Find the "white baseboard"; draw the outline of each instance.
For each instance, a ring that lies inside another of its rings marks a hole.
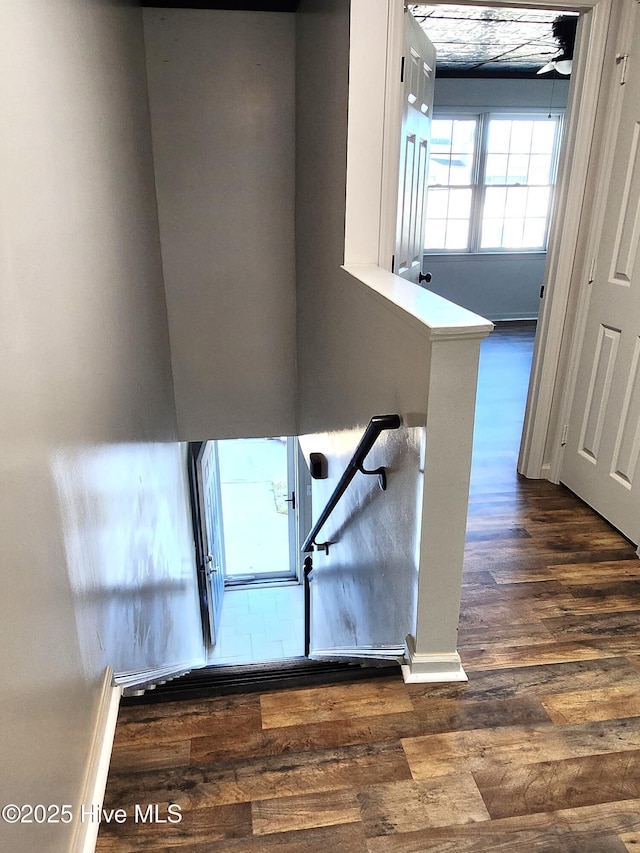
[[[559,480],[553,480],[551,476],[551,464],[547,462],[542,464],[540,471],[540,479],[545,479],[557,483],[555,484],[559,483]]]
[[[407,636],[405,657],[408,662],[401,667],[405,683],[467,682],[468,678],[462,666],[458,652],[433,654],[425,654],[416,652],[413,637]]]
[[[113,670],[108,666],[105,671],[100,700],[85,775],[78,812],[75,817],[75,830],[71,847],[71,853],[94,853],[99,829],[99,821],[80,821],[80,805],[88,806],[95,804],[102,805],[105,792],[122,689],[119,685],[113,684]]]

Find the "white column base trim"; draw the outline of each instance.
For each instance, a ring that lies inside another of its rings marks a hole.
[[[430,654],[416,653],[413,638],[409,635],[406,642],[406,657],[407,663],[401,666],[403,677],[406,683],[467,682],[468,678],[462,666],[460,657],[457,652],[448,653]]]
[[[78,818],[81,806],[88,807],[93,804],[102,805],[105,792],[122,689],[113,683],[113,670],[108,666],[105,671],[100,700],[85,775],[78,807],[78,813],[74,815],[75,821],[75,830],[71,847],[72,853],[94,853],[99,829],[99,821],[82,821]]]

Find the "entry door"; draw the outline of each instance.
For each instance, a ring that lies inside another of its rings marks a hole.
[[[403,83],[403,110],[400,151],[399,200],[397,222],[394,273],[417,283],[421,270],[425,239],[425,218],[430,137],[434,95],[436,58],[435,49],[411,13],[405,10],[404,20]]]
[[[296,464],[297,442],[293,437],[220,440],[216,442],[218,456],[221,499],[221,514],[224,526],[225,581],[227,586],[296,579],[299,568],[297,541],[297,527],[298,509],[304,498],[296,487]]]
[[[198,488],[201,504],[202,531],[204,556],[202,569],[205,575],[208,601],[209,626],[212,645],[216,643],[218,634],[224,591],[224,545],[222,521],[219,470],[217,454],[217,442],[209,441],[204,444],[197,468],[199,481]]]
[[[640,5],[631,3],[635,29],[627,44],[633,45],[626,63],[626,82],[621,86],[622,102],[621,118],[614,145],[611,170],[601,202],[604,206],[584,334],[560,480],[637,545],[640,538],[640,474],[637,467],[640,445],[640,262],[639,258],[640,226],[640,49]]]

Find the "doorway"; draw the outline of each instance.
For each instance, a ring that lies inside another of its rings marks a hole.
[[[619,24],[620,8],[609,0],[584,0],[572,8],[580,14],[570,87],[568,115],[561,168],[554,207],[554,221],[546,265],[544,297],[541,302],[532,371],[518,469],[526,477],[556,479],[549,456],[551,444],[559,439],[559,428],[553,419],[557,416],[557,392],[566,377],[565,351],[574,329],[570,301],[576,297],[581,270],[576,268],[576,256],[585,216],[590,216],[590,207],[585,205],[585,191],[590,197],[593,192],[591,155],[602,131],[595,118],[602,81],[616,73],[614,46],[608,36]],[[392,68],[384,98],[378,99],[376,116],[389,115],[394,117],[384,124],[375,124],[364,110],[357,110],[358,126],[354,122],[353,143],[364,150],[373,129],[382,132],[384,141],[381,178],[380,207],[372,206],[365,187],[360,187],[360,174],[354,169],[352,199],[358,191],[367,203],[354,203],[347,208],[347,225],[355,231],[356,225],[365,221],[378,238],[367,244],[369,262],[390,270],[395,235],[398,149],[395,138],[400,102],[392,71],[401,61],[400,31],[402,17],[390,2],[386,15],[381,11],[376,23],[379,39],[390,28],[395,35],[385,60],[385,68]],[[350,99],[355,111],[361,97],[370,105],[376,93],[374,88],[355,76]],[[359,243],[348,241],[346,259],[360,263],[364,253]],[[567,11],[567,5],[557,0],[527,5],[552,10],[560,15]],[[523,3],[506,0],[499,7],[516,10]],[[362,13],[371,29],[371,9],[362,2]],[[372,40],[362,27],[362,50]],[[467,6],[480,8],[484,3],[467,2]],[[385,73],[380,62],[376,67],[379,73]]]
[[[296,462],[297,440],[291,436],[290,437],[237,439],[216,441],[221,497],[221,521],[223,530],[224,552],[223,556],[225,587],[278,581],[297,580],[299,573],[297,554],[297,512],[300,499],[296,492]]]
[[[568,350],[576,330],[574,310],[569,310],[587,276],[576,253],[584,213],[588,217],[595,204],[584,204],[584,194],[593,192],[593,182],[589,180],[591,167],[590,156],[595,135],[599,132],[596,122],[597,95],[602,82],[613,70],[613,46],[607,43],[607,31],[610,24],[614,31],[622,3],[614,10],[609,0],[591,0],[573,7],[581,12],[578,29],[577,50],[573,62],[563,163],[556,195],[553,231],[550,242],[544,280],[544,297],[541,301],[537,337],[518,466],[518,470],[527,477],[558,480],[564,415],[557,411],[567,373]],[[545,6],[561,15],[566,14],[566,8],[553,0]],[[518,3],[508,2],[500,5],[505,9],[515,9]],[[606,52],[610,53],[610,65],[604,64]]]
[[[308,472],[295,437],[275,437],[217,440],[192,444],[192,500],[203,630],[209,650],[208,665],[238,665],[293,658],[304,654],[304,605],[299,544],[307,533],[310,517]]]

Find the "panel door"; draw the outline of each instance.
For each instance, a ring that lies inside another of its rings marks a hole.
[[[403,74],[403,111],[400,153],[400,167],[394,272],[417,283],[422,264],[425,230],[426,199],[431,121],[433,108],[436,54],[435,49],[411,13],[405,10]]]
[[[633,34],[628,43],[633,46],[627,61],[626,81],[622,86],[622,108],[610,173],[601,202],[604,208],[583,339],[560,479],[572,490],[636,544],[640,539],[640,473],[637,468],[640,445],[640,262],[639,258],[640,226],[640,48],[640,6],[633,4]]]
[[[217,642],[224,591],[224,548],[219,471],[216,441],[207,441],[204,446],[199,462],[198,470],[201,510],[204,557],[202,567],[205,574],[208,601],[209,625],[212,646]]]

